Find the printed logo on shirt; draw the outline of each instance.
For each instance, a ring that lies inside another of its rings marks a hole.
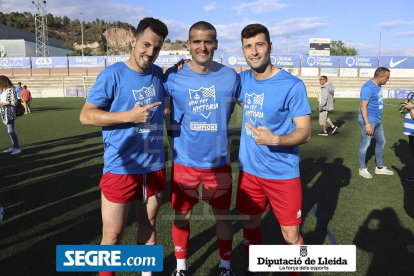
[[[143,87],[139,90],[132,90],[134,98],[135,98],[135,105],[139,104],[145,106],[149,105],[155,102],[156,102],[156,93],[155,89],[153,85],[149,86],[151,87]],[[149,113],[149,118],[152,118],[155,112],[158,108],[158,106],[153,108],[152,108]]]
[[[139,90],[132,90],[133,95],[135,100],[135,105],[139,104],[143,106],[146,106],[156,102],[156,93],[155,89],[153,85],[149,86],[151,87],[143,87]],[[148,122],[144,124],[138,124],[136,131],[136,133],[145,133],[153,131],[157,129],[157,124],[152,124]],[[158,105],[150,110],[149,111],[149,121],[153,117],[158,108]]]
[[[255,93],[250,94],[246,93],[245,96],[243,104],[243,108],[245,115],[246,119],[247,119],[255,126],[258,118],[262,119],[264,118],[263,107],[264,97],[264,93],[263,93],[259,95]],[[246,127],[245,129],[247,135],[254,137],[254,133],[250,129]]]
[[[383,109],[383,103],[382,105],[383,101],[383,95],[382,90],[380,90],[377,95],[378,97],[378,102],[382,104],[379,105],[379,109]]]
[[[189,89],[189,97],[190,95],[189,105],[193,112],[202,115],[206,120],[211,116],[212,111],[218,109],[219,107],[218,103],[214,102],[216,101],[215,88],[213,84],[211,87],[206,88],[202,87],[196,90]]]

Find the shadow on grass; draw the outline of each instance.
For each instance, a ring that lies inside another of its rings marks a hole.
[[[315,230],[311,233],[304,235],[305,244],[315,244],[320,245],[324,244],[325,239],[328,234],[328,226],[334,215],[337,207],[340,191],[340,189],[350,184],[351,170],[347,167],[343,165],[343,158],[336,158],[332,163],[326,162],[327,158],[323,157],[317,160],[310,158],[305,159],[300,163],[304,202],[302,212],[303,222],[313,211],[313,213],[317,219],[317,225],[315,225]],[[309,184],[320,172],[321,174],[311,187]],[[334,237],[331,237],[331,243],[335,243]]]
[[[370,276],[379,275],[413,275],[412,270],[413,254],[406,249],[407,244],[414,244],[414,237],[411,230],[405,228],[401,225],[396,213],[392,208],[388,207],[381,210],[377,209],[372,211],[358,231],[353,242],[357,247],[372,254],[372,258],[366,275]]]
[[[1,258],[0,275],[56,275],[56,244],[86,244],[96,242],[101,234],[100,193],[98,185],[102,172],[102,164],[94,164],[91,160],[101,156],[103,151],[100,143],[82,144],[90,139],[99,137],[99,132],[30,144],[25,146],[24,154],[17,156],[1,156],[0,161],[0,177],[2,202],[5,209],[4,221],[0,224],[1,242]]]
[[[394,145],[390,148],[395,151],[395,155],[399,158],[401,162],[404,166],[399,170],[396,166],[392,166],[392,168],[400,178],[401,183],[404,193],[404,198],[403,203],[404,209],[408,216],[414,219],[414,188],[413,186],[414,182],[405,181],[405,177],[414,175],[414,160],[411,154],[410,150],[410,146],[407,140],[399,139],[398,143],[394,143]]]
[[[31,112],[42,112],[57,111],[61,111],[74,110],[78,108],[75,108],[59,106],[48,106],[46,107],[31,107]],[[34,104],[30,105],[33,106],[33,105]]]

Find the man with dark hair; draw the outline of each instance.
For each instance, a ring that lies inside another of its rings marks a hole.
[[[239,100],[243,105],[243,120],[239,153],[239,180],[236,207],[242,213],[243,241],[246,256],[249,261],[249,246],[263,244],[260,225],[262,213],[269,209],[271,204],[276,217],[280,224],[283,236],[286,244],[299,245],[305,243],[299,232],[299,226],[301,222],[302,196],[301,182],[299,170],[299,160],[298,145],[306,143],[311,139],[310,109],[305,86],[301,80],[285,71],[272,65],[270,57],[273,47],[272,43],[268,40],[268,31],[266,27],[260,24],[252,24],[245,27],[242,32],[242,48],[244,56],[251,69],[240,73],[242,87]],[[249,269],[246,275],[255,275]],[[289,275],[294,275],[298,272],[290,272]]]
[[[323,136],[327,136],[328,134],[326,127],[327,122],[331,127],[331,136],[335,133],[338,127],[334,125],[330,118],[329,119],[328,113],[334,109],[334,88],[332,84],[328,82],[328,78],[325,76],[321,76],[319,80],[321,85],[321,92],[319,96],[319,105],[318,109],[319,113],[319,123],[322,127],[322,132],[317,135]]]
[[[162,196],[166,182],[166,178],[163,141],[163,112],[162,103],[164,96],[162,78],[163,72],[161,68],[153,64],[157,58],[164,40],[168,33],[166,25],[157,19],[151,18],[144,18],[139,24],[135,36],[131,38],[132,53],[129,59],[124,63],[119,62],[107,68],[101,72],[90,92],[80,115],[80,120],[83,125],[101,126],[105,151],[103,175],[100,182],[102,205],[103,235],[101,245],[111,245],[120,243],[124,233],[131,202],[135,200],[138,226],[137,245],[152,245],[157,243],[156,216],[162,202]],[[100,275],[115,275],[115,272],[100,272]],[[151,272],[143,272],[142,275],[152,275]]]
[[[22,85],[21,87],[21,82],[18,82],[18,85],[16,89],[17,99],[19,99],[20,101],[21,97],[21,92],[23,89]]]
[[[366,153],[371,141],[371,138],[374,137],[376,142],[375,151],[376,166],[375,171],[376,174],[392,175],[395,173],[383,165],[383,160],[384,148],[386,140],[385,139],[381,117],[383,110],[383,96],[381,86],[386,84],[390,76],[390,71],[388,68],[380,67],[375,71],[374,77],[365,83],[361,89],[360,98],[359,121],[361,128],[361,140],[359,150],[359,160],[360,166],[358,174],[365,178],[374,178],[369,172],[366,165]]]
[[[164,86],[168,97],[172,99],[171,127],[172,143],[172,157],[173,163],[171,181],[171,204],[175,212],[175,217],[172,227],[172,234],[177,262],[177,267],[171,276],[187,276],[189,272],[186,260],[188,244],[190,233],[190,220],[193,208],[199,202],[198,187],[203,182],[202,199],[211,206],[216,222],[217,238],[221,261],[218,270],[218,276],[230,276],[235,275],[230,267],[230,260],[232,249],[232,224],[230,216],[230,210],[232,187],[232,175],[227,137],[228,125],[232,109],[239,93],[240,80],[236,71],[213,61],[214,52],[218,46],[216,30],[213,25],[204,21],[200,21],[191,26],[187,46],[191,50],[192,60],[185,64],[181,70],[170,69],[165,73]]]

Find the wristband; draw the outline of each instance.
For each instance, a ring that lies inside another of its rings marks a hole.
[[[365,126],[372,126],[369,124],[365,124]]]

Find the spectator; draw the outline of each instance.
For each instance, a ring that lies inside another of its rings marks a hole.
[[[328,82],[328,78],[325,76],[321,76],[320,79],[321,88],[321,92],[319,98],[319,105],[318,109],[319,113],[319,123],[322,127],[322,132],[317,135],[323,136],[327,136],[328,134],[326,127],[327,122],[331,127],[331,135],[335,133],[338,127],[334,125],[330,118],[329,119],[328,113],[334,109],[334,88],[332,84]]]
[[[17,99],[19,99],[20,101],[21,97],[21,92],[23,88],[22,89],[21,82],[18,82],[18,85],[16,89]]]
[[[371,141],[372,137],[374,137],[376,142],[375,151],[376,163],[375,174],[393,175],[395,173],[383,165],[384,146],[386,141],[385,139],[381,117],[383,110],[383,96],[381,88],[382,85],[386,84],[390,76],[390,69],[383,67],[379,67],[375,72],[374,77],[365,83],[361,89],[360,98],[359,121],[361,128],[361,140],[359,150],[359,160],[360,166],[358,174],[365,178],[374,178],[369,172],[366,165],[366,153]]]
[[[25,108],[25,114],[31,113],[30,104],[31,100],[32,102],[32,97],[30,91],[28,90],[26,85],[24,85],[23,88],[24,88],[21,92],[21,100],[23,101]]]
[[[20,154],[21,152],[19,145],[17,134],[15,133],[14,126],[16,118],[17,119],[15,106],[16,106],[18,101],[17,97],[16,92],[12,83],[8,77],[2,75],[0,78],[0,89],[1,93],[0,110],[3,123],[7,126],[7,130],[10,136],[12,143],[12,147],[4,151],[6,153],[10,153],[13,155]]]

